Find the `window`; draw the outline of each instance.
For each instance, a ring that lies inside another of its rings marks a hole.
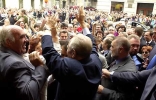
[[[128,8],[132,8],[132,4],[128,4]]]

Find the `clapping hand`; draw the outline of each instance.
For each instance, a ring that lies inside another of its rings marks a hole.
[[[29,54],[29,59],[32,65],[36,66],[35,67],[39,66],[43,66],[43,62],[40,57],[39,52],[35,51]]]
[[[55,28],[56,26],[57,21],[58,23],[58,16],[59,15],[55,14],[51,16],[50,16],[47,21],[47,26],[48,24],[50,28]]]
[[[82,24],[85,22],[85,14],[84,7],[82,5],[79,9],[78,14],[76,14],[76,18],[79,23]]]

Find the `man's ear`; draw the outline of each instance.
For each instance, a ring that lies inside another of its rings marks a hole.
[[[10,39],[6,39],[6,44],[4,45],[9,46],[10,46],[11,42]]]
[[[72,56],[70,57],[75,58],[76,57],[76,53],[75,49],[72,49]]]

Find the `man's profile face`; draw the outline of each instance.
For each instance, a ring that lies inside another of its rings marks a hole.
[[[146,41],[149,41],[153,38],[150,36],[150,32],[145,32],[144,37]]]
[[[116,41],[114,41],[116,40],[112,41],[111,46],[111,57],[115,58],[115,60],[118,56],[118,50]]]
[[[14,39],[15,37],[15,41],[10,43],[11,44],[10,49],[21,55],[22,54],[26,53],[26,45],[28,41],[28,37],[27,39],[26,34],[23,30],[24,29],[19,28],[15,30],[14,28],[13,34],[12,32]]]

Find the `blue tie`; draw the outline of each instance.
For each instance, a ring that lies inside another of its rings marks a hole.
[[[138,60],[136,56],[133,56],[133,60],[134,60],[136,66],[141,64]]]

